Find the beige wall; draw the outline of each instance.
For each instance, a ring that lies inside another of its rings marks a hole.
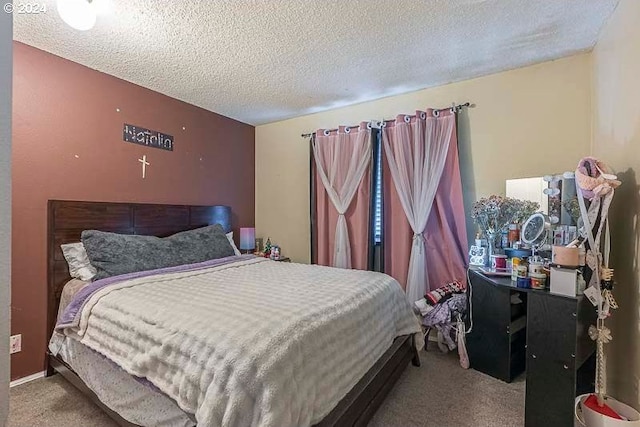
[[[10,253],[11,241],[10,237],[11,217],[11,121],[12,59],[12,15],[0,11],[0,426],[6,425],[8,413],[9,367],[9,352],[10,275]]]
[[[309,150],[307,141],[299,135],[324,127],[334,127],[339,124],[354,124],[364,120],[386,118],[428,107],[439,107],[469,101],[477,105],[460,115],[459,138],[466,206],[478,197],[504,192],[505,179],[534,176],[574,169],[578,160],[590,151],[590,54],[582,54],[563,59],[452,84],[260,126],[256,127],[256,227],[258,236],[272,237],[294,261],[307,262],[309,257]]]
[[[622,0],[601,33],[600,39],[593,53],[593,154],[610,164],[624,183],[617,191],[610,213],[612,232],[612,248],[611,255],[617,286],[614,292],[620,306],[609,323],[613,334],[613,341],[607,350],[609,357],[608,369],[610,394],[639,409],[640,365],[640,275],[638,268],[640,261],[640,198],[639,194],[640,152],[640,0]]]

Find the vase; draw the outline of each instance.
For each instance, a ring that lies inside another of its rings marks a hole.
[[[495,245],[496,239],[499,234],[500,233],[494,232],[490,232],[486,231],[485,234],[487,241],[487,266],[491,266],[492,259],[492,255],[496,254],[495,253]]]

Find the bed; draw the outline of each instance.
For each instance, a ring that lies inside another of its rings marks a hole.
[[[70,279],[67,266],[60,249],[61,244],[79,241],[82,230],[93,229],[128,234],[152,235],[161,237],[209,225],[213,216],[213,207],[147,204],[59,201],[49,201],[48,240],[48,338],[54,334],[63,287]],[[299,410],[287,423],[292,424],[329,426],[366,425],[410,360],[418,367],[419,334],[407,333],[392,339],[380,350],[381,343],[369,353],[376,355],[375,359],[350,368],[350,372],[340,372],[338,379],[351,372],[361,372],[346,391],[341,394],[339,401],[320,402],[322,419],[314,419],[308,410]],[[127,375],[135,372],[135,366],[128,366],[127,358],[119,360],[120,365],[114,366],[113,359],[118,360],[118,354],[108,354],[108,348],[101,348],[99,342],[82,341],[93,348],[87,350],[80,341],[65,337],[66,343],[59,342],[58,350],[47,353],[47,375],[59,373],[90,397],[122,426],[140,425],[130,422],[99,399],[96,390],[104,379],[113,380],[119,368],[125,369],[123,381],[127,380]],[[209,266],[205,269],[166,273],[173,280],[192,280],[191,276],[206,277],[221,281],[219,287],[229,280],[239,280],[243,277],[271,276],[287,284],[285,278],[306,277],[310,270],[323,268],[296,264],[280,263],[247,257],[230,260],[223,265]],[[146,372],[142,380],[150,379],[150,389],[156,388],[158,404],[165,408],[179,403],[178,411],[189,407],[190,401],[177,396],[171,397],[166,384],[153,376],[154,372]],[[353,274],[360,280],[375,282],[382,279],[382,275],[368,276],[376,273],[341,271],[330,269],[315,273],[318,278],[335,275],[336,280],[343,280],[340,275]],[[129,292],[138,292],[169,278],[154,274],[152,278],[138,279],[140,286],[134,279],[122,286]],[[105,359],[104,352],[108,359],[103,371],[113,373],[88,377],[87,361],[93,357],[96,364]],[[357,337],[350,336],[348,330],[333,336],[323,329],[314,331],[312,337],[327,335],[326,342],[344,339],[358,341]],[[206,421],[210,424],[243,425],[247,420],[226,415]],[[266,422],[272,411],[266,411],[252,420],[253,424],[276,425],[282,418]],[[185,411],[187,417],[177,421],[171,425],[185,425],[195,424],[194,414],[196,410]],[[216,398],[209,399],[212,413],[216,412],[221,394]],[[323,400],[315,397],[302,400],[302,404]],[[283,400],[277,393],[275,399],[271,398],[270,405]],[[361,348],[369,342],[365,340],[357,345],[353,343],[353,348]],[[304,381],[300,380],[294,385],[304,391]],[[103,297],[99,304],[106,305],[110,297]],[[336,372],[329,371],[322,376],[339,373],[336,367]],[[316,353],[310,352],[304,358],[309,359]],[[279,291],[274,286],[268,293]],[[135,381],[142,388],[144,381]],[[238,392],[232,391],[228,396],[235,396]],[[294,293],[295,288],[291,287],[287,292]],[[303,342],[314,343],[304,337]],[[257,339],[265,334],[256,334]],[[271,396],[268,392],[260,396]],[[195,399],[200,404],[203,399]]]

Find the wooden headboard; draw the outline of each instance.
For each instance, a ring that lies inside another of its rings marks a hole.
[[[82,230],[93,229],[128,234],[150,235],[164,237],[175,233],[208,225],[224,220],[230,225],[230,208],[221,206],[203,206],[99,202],[48,200],[48,231],[47,235],[48,259],[47,345],[55,326],[58,308],[63,287],[71,279],[60,245],[67,243],[80,242]]]

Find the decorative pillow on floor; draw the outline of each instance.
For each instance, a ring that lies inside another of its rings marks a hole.
[[[218,224],[197,229],[182,232],[163,238],[152,236],[118,234],[93,230],[83,230],[81,239],[87,252],[90,262],[98,270],[94,280],[129,273],[195,263],[234,255],[234,251],[228,240],[222,227]]]

